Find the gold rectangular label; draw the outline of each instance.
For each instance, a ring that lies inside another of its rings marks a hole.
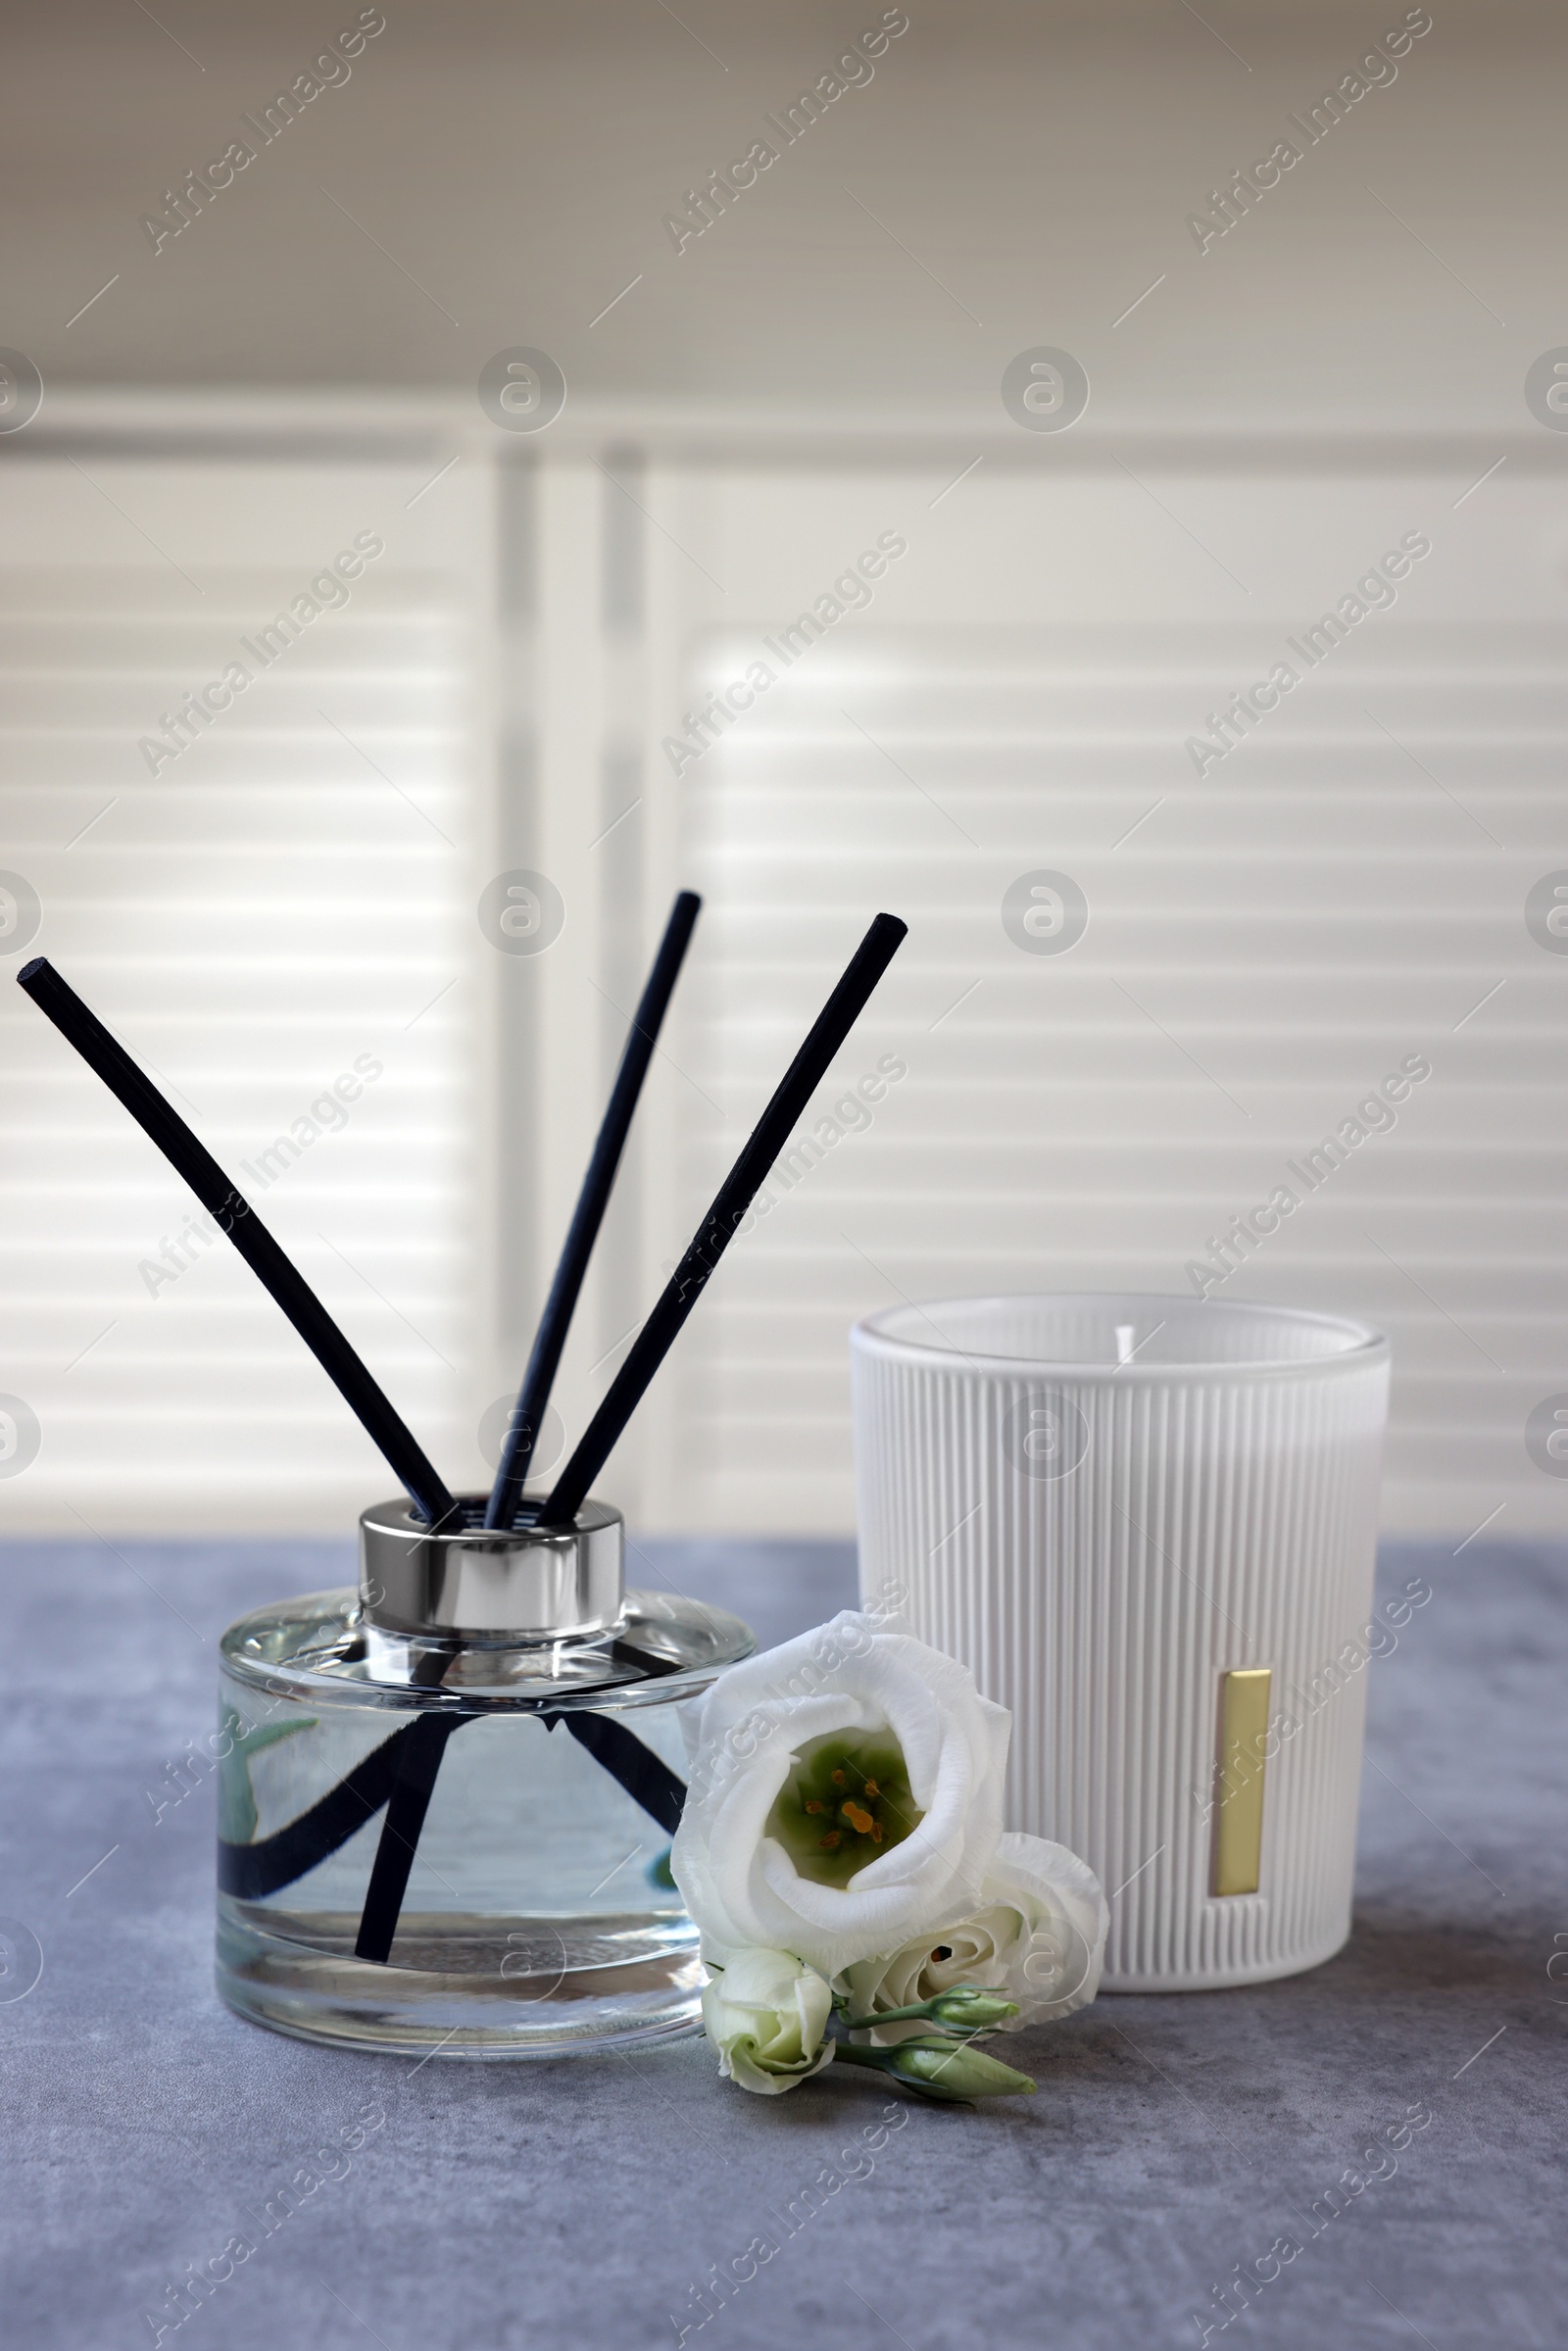
[[[1227,1671],[1221,1678],[1217,1802],[1213,1859],[1213,1892],[1220,1896],[1255,1892],[1259,1886],[1265,1768],[1263,1744],[1268,1725],[1271,1668]]]

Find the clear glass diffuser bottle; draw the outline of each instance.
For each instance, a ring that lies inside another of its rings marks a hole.
[[[433,1535],[405,1498],[363,1513],[360,1589],[291,1598],[238,1620],[221,1640],[217,1979],[223,2000],[249,2020],[313,2040],[459,2056],[552,2055],[682,2033],[698,2022],[702,1977],[695,1931],[668,1872],[685,1764],[675,1708],[756,1645],[738,1618],[676,1595],[623,1591],[623,1524],[617,1511],[590,1499],[570,1525],[485,1532],[482,1497],[460,1497],[461,1528]]]

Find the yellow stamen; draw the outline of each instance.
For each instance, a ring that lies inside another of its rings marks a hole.
[[[842,1833],[834,1829],[819,1839],[820,1848],[826,1850],[836,1850],[842,1840]]]
[[[826,1806],[822,1801],[815,1799],[806,1799],[804,1808],[808,1815],[819,1815],[825,1812]]]

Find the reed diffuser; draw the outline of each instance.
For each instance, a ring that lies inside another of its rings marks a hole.
[[[699,2025],[703,1968],[666,1858],[685,1799],[676,1708],[756,1645],[739,1619],[675,1595],[624,1590],[621,1514],[589,1492],[810,1098],[906,933],[897,917],[878,914],[769,1101],[577,1445],[546,1494],[527,1489],[531,1453],[655,1045],[700,907],[696,897],[678,896],[632,1025],[525,1371],[491,1494],[454,1494],[305,1281],[205,1148],[59,973],[39,957],[18,981],[117,1096],[244,1256],[336,1385],[405,1491],[362,1513],[359,1587],[278,1602],[242,1619],[222,1636],[220,1665],[218,1985],[227,2004],[254,2021],[309,2039],[459,2056],[550,2054],[659,2037]]]

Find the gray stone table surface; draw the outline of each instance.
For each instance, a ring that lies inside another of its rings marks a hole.
[[[970,2111],[908,2104],[879,2152],[849,2153],[888,2101],[881,2083],[845,2069],[773,2101],[723,2084],[700,2037],[612,2057],[484,2065],[336,2053],[270,2034],[230,2016],[211,1987],[214,1812],[209,1783],[155,1820],[145,1792],[213,1722],[216,1637],[229,1618],[270,1597],[349,1581],[347,1547],[307,1543],[15,1543],[1,1547],[0,1911],[14,1922],[0,1979],[0,2337],[8,2347],[91,2351],[163,2342],[224,2351],[293,2347],[676,2346],[859,2351],[1026,2345],[1119,2351],[1217,2342],[1281,2346],[1560,2346],[1568,2342],[1563,2037],[1568,2033],[1568,1822],[1562,1727],[1568,1672],[1568,1546],[1491,1543],[1386,1547],[1384,1581],[1425,1575],[1434,1592],[1372,1674],[1355,1931],[1341,1955],[1308,1975],[1247,1991],[1102,1999],[1064,2024],[1015,2041],[1041,2092]],[[848,1545],[705,1542],[641,1543],[633,1577],[733,1604],[773,1641],[854,1597]],[[254,2227],[247,2217],[367,2105],[386,2122],[173,2332],[166,2288]],[[706,2321],[692,2289],[761,2237],[779,2249]],[[1210,2289],[1257,2261],[1277,2273],[1230,2331]],[[1373,2177],[1361,2150],[1414,2107],[1431,2119]],[[38,1982],[20,1998],[32,1935],[44,1956]]]

